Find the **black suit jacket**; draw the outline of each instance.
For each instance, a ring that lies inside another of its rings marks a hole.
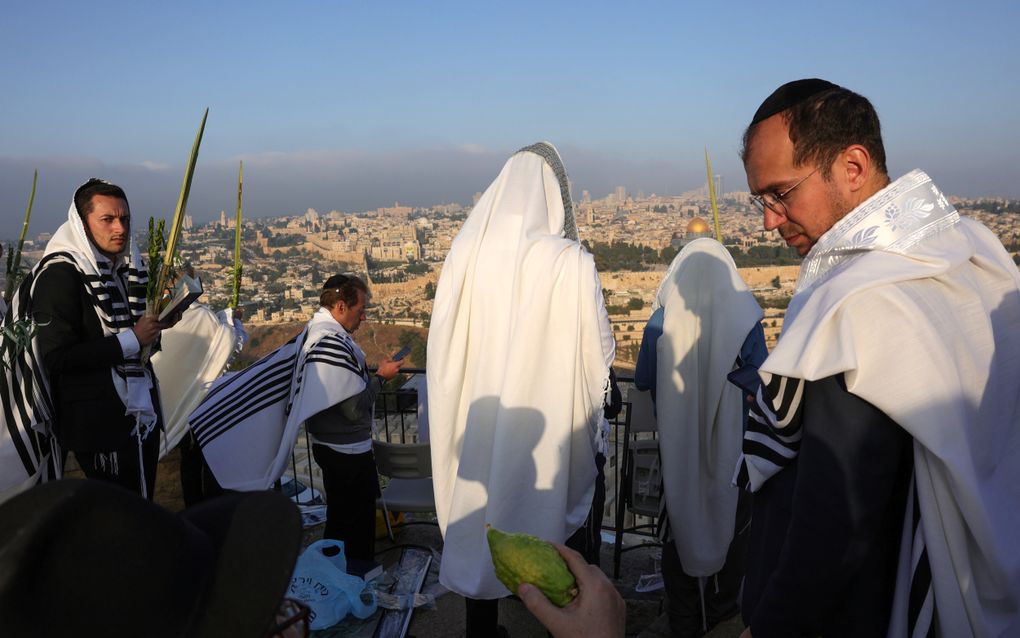
[[[47,372],[55,411],[55,433],[63,449],[78,452],[107,452],[123,448],[133,441],[131,433],[135,425],[134,418],[125,414],[126,409],[113,384],[111,368],[125,361],[117,335],[104,336],[101,324],[93,305],[93,300],[79,271],[70,263],[53,263],[38,276],[33,297],[33,313],[39,325],[37,338],[44,366]],[[162,428],[162,415],[155,383],[151,393],[155,410]]]
[[[755,638],[811,636],[867,638],[884,638],[888,627],[896,578],[897,560],[913,464],[911,436],[876,407],[848,392],[842,374],[803,384],[803,436],[797,459],[768,480],[753,497],[753,511],[745,574],[742,613]]]

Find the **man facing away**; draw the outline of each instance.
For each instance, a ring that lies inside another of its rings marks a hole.
[[[760,106],[745,134],[742,155],[752,196],[763,212],[765,229],[775,230],[805,258],[779,343],[761,367],[762,385],[752,409],[735,481],[756,493],[743,604],[747,636],[1006,636],[1020,633],[1020,545],[1014,538],[1020,522],[1020,330],[1020,274],[995,236],[977,222],[961,218],[928,176],[917,169],[890,183],[877,113],[865,97],[815,78],[782,85]]]
[[[750,498],[732,486],[732,469],[739,455],[748,410],[745,392],[728,378],[757,380],[757,369],[767,355],[759,305],[739,275],[732,257],[722,244],[711,238],[699,238],[686,245],[673,260],[656,293],[652,314],[645,328],[635,370],[635,388],[651,391],[656,408],[663,492],[658,536],[663,543],[662,568],[671,636],[678,638],[703,635],[715,625],[736,614],[750,514]]]
[[[486,524],[507,531],[527,533],[561,543],[589,521],[595,522],[588,539],[597,540],[601,510],[590,516],[598,479],[597,455],[606,451],[603,411],[615,350],[594,261],[579,242],[566,173],[554,146],[543,141],[515,152],[471,212],[451,246],[438,283],[429,336],[427,371],[431,452],[437,514],[445,545],[439,582],[466,599],[466,635],[490,637],[502,633],[498,627],[498,600],[510,593],[496,577],[486,539]]]
[[[158,396],[151,365],[141,363],[140,350],[155,343],[163,329],[172,325],[145,313],[147,274],[130,239],[130,209],[124,191],[118,186],[93,178],[77,189],[66,220],[47,245],[44,256],[19,288],[11,307],[15,318],[32,317],[39,326],[32,348],[19,360],[20,369],[33,375],[43,372],[50,394],[41,393],[22,377],[20,382],[7,381],[22,400],[5,401],[5,421],[21,424],[21,428],[50,429],[63,453],[72,450],[86,477],[107,480],[151,498],[155,476],[161,418]]]

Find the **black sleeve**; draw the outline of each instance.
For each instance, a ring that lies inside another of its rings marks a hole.
[[[79,373],[110,367],[123,361],[123,353],[116,335],[97,337],[89,334],[84,323],[84,312],[92,312],[92,308],[84,308],[84,303],[88,301],[83,294],[80,277],[74,267],[66,264],[54,264],[47,268],[39,275],[33,296],[33,313],[38,326],[37,338],[44,364],[50,376],[66,373]]]
[[[902,507],[898,517],[891,515],[902,481],[904,460],[911,438],[879,409],[846,391],[842,375],[804,384],[803,438],[797,462],[798,468],[793,494],[791,519],[775,572],[769,578],[749,624],[755,638],[798,636],[816,630],[821,622],[854,597],[849,587],[869,580],[858,576],[863,565],[874,565],[876,543],[887,543],[892,517],[902,521]]]

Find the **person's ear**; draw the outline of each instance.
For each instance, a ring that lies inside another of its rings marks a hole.
[[[869,182],[874,169],[869,151],[863,145],[855,144],[848,147],[839,155],[835,170],[850,192],[854,193],[864,188]]]

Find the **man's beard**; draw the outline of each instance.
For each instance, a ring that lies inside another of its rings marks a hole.
[[[828,190],[827,197],[830,210],[833,216],[832,223],[826,231],[826,232],[853,210],[855,207],[846,199],[842,195],[839,191],[834,181],[829,183],[827,180]]]

